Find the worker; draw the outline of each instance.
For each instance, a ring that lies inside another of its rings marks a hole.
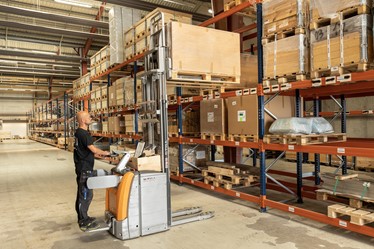
[[[93,189],[88,189],[86,183],[88,178],[94,174],[94,157],[96,156],[100,157],[110,155],[110,152],[104,151],[99,149],[93,145],[93,139],[88,130],[88,126],[92,123],[92,119],[89,113],[84,111],[77,112],[77,119],[79,126],[75,133],[74,158],[77,187],[77,194],[75,206],[78,217],[78,225],[82,231],[86,231],[95,229],[99,227],[99,225],[94,217],[88,217],[88,210],[93,197]]]

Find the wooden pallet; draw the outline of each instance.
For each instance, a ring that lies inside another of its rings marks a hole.
[[[344,9],[340,10],[339,12],[340,16],[340,20],[344,20],[349,18],[355,16],[363,14],[369,14],[371,13],[371,9],[369,6],[365,5],[357,5],[359,6],[354,6]]]
[[[340,18],[338,17],[331,18],[325,17],[318,17],[320,18],[311,21],[309,26],[310,30],[315,30],[319,28],[325,27],[339,22],[340,20]]]
[[[263,84],[269,86],[274,84],[284,84],[292,82],[301,81],[308,79],[308,75],[305,73],[291,73],[293,74],[285,75],[279,75],[275,78],[272,78],[268,77],[263,79]]]
[[[206,72],[198,72],[178,71],[172,71],[171,74],[171,78],[170,80],[182,81],[203,82],[209,82],[226,83],[230,84],[231,83],[239,84],[240,82],[240,76],[238,75],[229,75],[213,74]]]
[[[279,30],[277,33],[272,33],[267,35],[262,38],[262,44],[264,45],[268,43],[294,36],[302,34],[306,34],[306,28],[296,27],[295,28],[291,28],[283,30]]]
[[[323,77],[338,76],[354,72],[363,72],[367,71],[371,69],[371,65],[369,63],[361,62],[355,63],[357,62],[350,62],[340,66],[331,68],[320,68],[316,70],[313,70],[311,74],[312,79],[319,78]]]
[[[330,134],[325,134],[303,135],[298,134],[282,135],[265,135],[264,140],[264,142],[268,144],[272,143],[273,144],[294,144],[301,145],[314,144],[318,144],[332,142],[337,142],[346,141],[347,138],[346,133],[334,133]]]
[[[256,135],[243,135],[229,134],[227,138],[228,141],[245,142],[257,142],[258,140],[258,136]]]
[[[202,133],[201,135],[201,139],[206,140],[215,141],[213,140],[224,141],[226,136],[225,134],[212,134]]]
[[[233,0],[224,4],[224,11],[227,11],[245,2],[247,2],[250,0]],[[256,15],[255,11],[253,6],[249,7],[248,7],[240,11],[239,13],[246,15],[250,17],[255,17]]]
[[[226,188],[227,189],[232,189],[233,186],[250,186],[258,178],[252,175],[248,175],[240,174],[240,169],[233,167],[226,167],[208,166],[208,170],[202,170],[202,174],[204,177],[204,183],[208,184],[212,184],[213,186]]]
[[[366,224],[374,222],[374,213],[369,211],[365,210],[358,209],[338,204],[333,204],[335,205],[328,206],[328,217],[333,218],[337,218],[340,216],[349,216],[350,218],[350,223],[362,226]]]

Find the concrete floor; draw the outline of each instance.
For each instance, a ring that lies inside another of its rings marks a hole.
[[[0,249],[48,249],[75,249],[84,248],[97,249],[101,248],[112,249],[129,248],[133,249],[142,248],[162,249],[203,248],[227,249],[256,248],[326,248],[330,249],[341,248],[373,248],[374,239],[354,233],[275,210],[270,210],[262,215],[254,204],[216,194],[190,186],[179,186],[172,183],[172,210],[200,205],[206,210],[215,211],[215,218],[208,220],[171,228],[169,231],[127,241],[120,241],[111,236],[108,232],[86,233],[81,232],[77,226],[74,205],[76,189],[75,181],[74,166],[71,153],[28,140],[0,142]],[[94,195],[94,199],[90,209],[90,216],[102,217],[104,212],[104,190],[97,190]],[[97,161],[96,168],[111,169],[110,165]]]

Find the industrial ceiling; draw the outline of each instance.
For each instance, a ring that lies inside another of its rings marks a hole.
[[[0,0],[0,87],[6,87],[19,85],[45,87],[49,85],[60,88],[71,86],[71,81],[81,76],[81,61],[89,61],[89,57],[99,50],[109,42],[109,36],[108,13],[113,4],[142,10],[145,14],[157,7],[162,7],[176,10],[192,14],[195,21],[200,22],[208,19],[211,15],[208,11],[211,5],[210,0],[110,0],[103,1],[84,0]]]

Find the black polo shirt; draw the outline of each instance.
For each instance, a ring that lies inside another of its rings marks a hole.
[[[76,171],[77,172],[93,170],[94,164],[94,156],[93,152],[87,147],[93,144],[93,139],[89,132],[88,131],[81,128],[78,128],[75,133],[74,155],[74,160]]]

